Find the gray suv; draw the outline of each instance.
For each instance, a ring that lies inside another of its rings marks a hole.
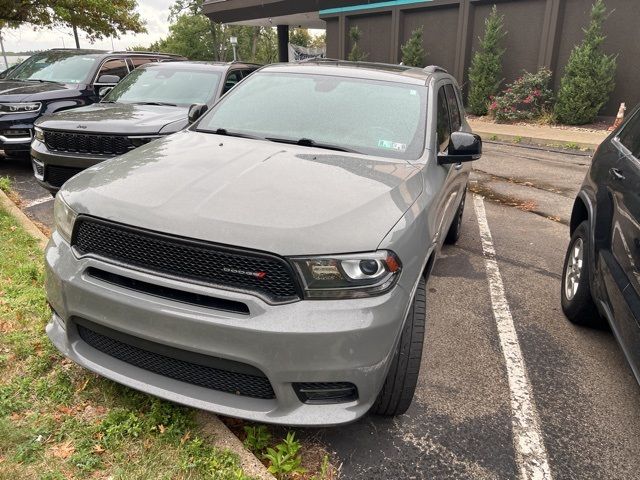
[[[162,136],[177,132],[193,122],[223,95],[244,78],[257,69],[258,65],[235,62],[184,62],[149,63],[134,70],[114,87],[106,87],[110,92],[101,91],[104,96],[103,101],[88,106],[67,110],[43,117],[36,121],[34,139],[31,145],[31,155],[35,179],[46,189],[54,193],[72,176],[89,167],[103,161],[125,153]]]
[[[451,75],[436,67],[422,69],[376,64],[322,61],[266,66],[244,80],[191,127],[86,170],[65,184],[55,201],[56,228],[46,252],[48,298],[54,312],[46,331],[57,348],[75,362],[114,381],[182,404],[255,421],[296,425],[327,425],[351,422],[370,411],[385,415],[401,415],[410,405],[418,378],[425,327],[425,285],[441,245],[458,240],[471,161],[480,158],[481,142],[465,122],[459,88]]]

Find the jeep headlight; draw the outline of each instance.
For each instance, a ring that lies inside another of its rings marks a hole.
[[[39,141],[44,142],[45,140],[44,131],[40,128],[36,126],[34,128],[34,138]]]
[[[0,103],[0,114],[7,114],[30,113],[36,113],[40,111],[41,107],[41,102],[27,102],[19,103]]]
[[[55,227],[58,232],[66,241],[70,243],[73,230],[74,223],[77,216],[76,212],[66,203],[62,195],[58,193],[55,198],[54,207],[54,215]]]
[[[305,298],[314,299],[359,298],[380,295],[387,292],[394,286],[401,271],[401,262],[393,252],[386,250],[381,250],[376,252],[346,255],[338,255],[298,258],[291,259],[302,281]]]

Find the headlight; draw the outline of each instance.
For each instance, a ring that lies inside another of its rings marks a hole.
[[[392,251],[382,250],[376,252],[360,254],[327,256],[291,259],[302,280],[306,298],[312,299],[347,298],[359,298],[379,295],[388,291],[394,286],[401,271],[401,262]]]
[[[0,103],[0,114],[6,114],[29,113],[36,113],[40,111],[41,107],[41,102],[28,102],[26,103]]]
[[[71,237],[75,220],[77,215],[75,211],[72,210],[64,200],[61,194],[57,194],[55,199],[54,206],[54,213],[55,227],[58,232],[67,242],[71,243]]]
[[[34,126],[34,138],[42,142],[46,141],[45,140],[44,133],[42,129],[36,126],[35,128]]]
[[[134,148],[137,148],[150,142],[158,138],[160,138],[160,135],[154,135],[152,136],[130,136],[129,138]]]

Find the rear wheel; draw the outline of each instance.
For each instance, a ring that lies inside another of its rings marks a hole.
[[[592,298],[590,287],[590,263],[589,259],[590,245],[589,225],[587,221],[583,221],[575,230],[571,238],[565,258],[562,277],[561,296],[561,303],[562,309],[567,318],[573,323],[581,325],[592,325],[600,322],[599,315]]]
[[[398,344],[394,354],[390,368],[382,388],[370,412],[380,415],[393,416],[404,414],[409,407],[413,398],[418,378],[422,356],[426,317],[426,280],[421,277]]]
[[[453,245],[457,242],[460,236],[462,225],[462,221],[465,203],[466,197],[466,187],[462,199],[459,206],[448,232],[445,238],[444,243]]]

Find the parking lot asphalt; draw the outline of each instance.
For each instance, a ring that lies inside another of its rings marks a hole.
[[[369,416],[351,425],[322,429],[296,429],[302,440],[323,443],[332,454],[333,463],[340,465],[342,479],[505,479],[518,478],[526,465],[550,479],[640,479],[640,390],[610,330],[575,327],[562,316],[559,295],[562,263],[568,240],[567,222],[573,200],[590,162],[589,156],[545,151],[508,145],[486,144],[484,158],[476,164],[470,189],[480,195],[466,205],[462,237],[456,246],[444,248],[428,283],[427,331],[417,395],[407,414],[393,419]],[[0,160],[0,176],[9,175],[27,213],[43,224],[51,226],[52,204],[49,194],[34,183],[28,162]],[[505,348],[505,311],[511,320],[516,339]],[[483,221],[490,232],[490,241],[496,256],[487,255],[487,237],[480,230]],[[519,358],[523,361],[524,382],[514,384]]]

